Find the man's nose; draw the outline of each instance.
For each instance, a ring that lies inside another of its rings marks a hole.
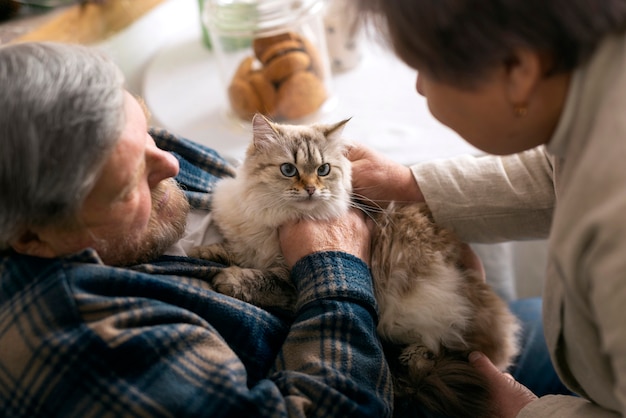
[[[146,158],[148,159],[147,163],[150,171],[149,178],[149,183],[150,187],[154,187],[163,180],[168,178],[175,177],[179,171],[179,163],[175,156],[169,152],[161,150],[155,146],[147,152]]]

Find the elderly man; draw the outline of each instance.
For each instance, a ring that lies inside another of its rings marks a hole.
[[[25,43],[0,48],[0,279],[0,409],[6,417],[102,416],[165,417],[208,416],[260,416],[379,417],[391,415],[391,380],[376,332],[376,308],[369,269],[369,231],[362,217],[354,213],[344,219],[320,225],[302,223],[281,229],[284,256],[293,262],[292,278],[299,292],[299,309],[293,318],[285,318],[214,292],[207,281],[221,267],[213,262],[162,254],[183,236],[187,217],[209,208],[211,187],[222,176],[232,175],[232,168],[214,152],[163,132],[149,133],[145,113],[136,99],[124,90],[121,72],[101,54],[84,47],[46,43]],[[333,234],[337,252],[316,252],[315,236]]]

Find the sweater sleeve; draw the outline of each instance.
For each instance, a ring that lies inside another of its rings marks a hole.
[[[596,418],[617,418],[622,416],[616,413],[608,411],[593,404],[586,399],[563,395],[549,395],[540,398],[536,401],[532,402],[520,411],[516,418],[556,417],[565,417],[572,418],[576,417],[585,418],[591,417]]]
[[[508,156],[483,156],[479,157],[463,156],[447,160],[431,161],[415,165],[411,168],[437,223],[455,230],[459,237],[465,241],[490,243],[517,240],[546,238],[549,231],[555,202],[554,173],[554,160],[545,151],[543,146],[525,152]]]

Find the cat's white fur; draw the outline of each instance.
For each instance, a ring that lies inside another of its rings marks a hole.
[[[379,323],[377,329],[380,335],[396,343],[403,344],[410,344],[419,341],[432,352],[438,353],[441,345],[452,347],[463,347],[466,343],[463,335],[467,328],[467,319],[471,317],[472,310],[466,297],[460,294],[458,287],[459,277],[459,270],[447,265],[441,259],[441,264],[435,266],[430,277],[421,277],[420,286],[415,286],[407,291],[391,285],[386,286],[385,291],[377,292],[377,300],[379,304],[380,312]],[[408,277],[409,271],[397,269],[393,271],[388,282],[405,282],[414,278]]]

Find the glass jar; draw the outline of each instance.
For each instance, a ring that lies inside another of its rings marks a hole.
[[[331,75],[324,29],[324,0],[205,0],[202,17],[208,30],[229,106],[230,113],[240,120],[249,122],[255,113],[260,113],[278,122],[302,123],[310,121],[331,108],[335,102],[331,86]]]

